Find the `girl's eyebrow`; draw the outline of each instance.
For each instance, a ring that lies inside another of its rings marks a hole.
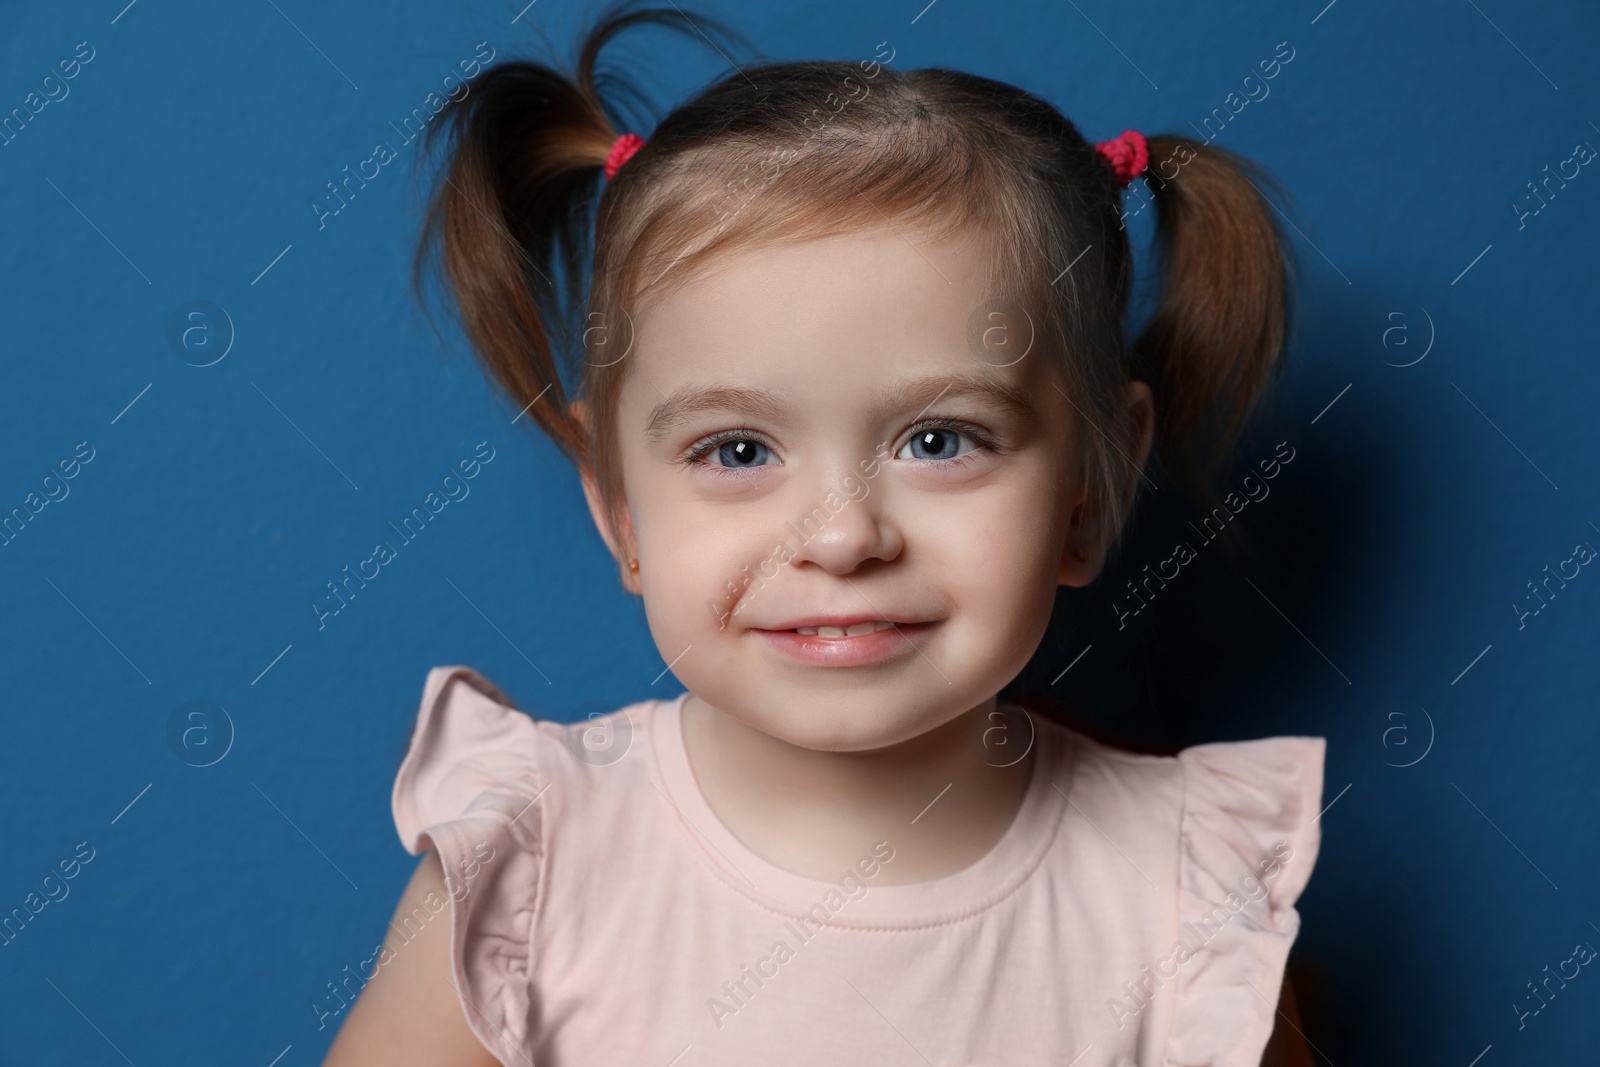
[[[728,386],[697,387],[688,385],[675,391],[655,406],[646,422],[645,435],[656,443],[678,425],[692,420],[693,415],[709,410],[741,409],[775,421],[783,417],[787,407],[776,394],[763,389]]]
[[[886,416],[916,405],[918,418],[941,399],[948,396],[988,401],[1020,419],[1031,421],[1038,418],[1039,413],[1033,402],[1029,391],[1016,382],[991,374],[971,375],[940,375],[902,381],[887,389],[872,408],[875,416]]]
[[[991,375],[939,375],[901,381],[883,391],[870,410],[875,418],[885,417],[916,406],[918,418],[936,402],[947,396],[986,400],[1029,422],[1039,417],[1027,390],[1017,383]],[[686,386],[673,392],[653,408],[645,424],[645,434],[652,442],[658,442],[674,428],[705,411],[737,409],[774,421],[783,420],[792,407],[776,394],[764,389],[733,386]]]

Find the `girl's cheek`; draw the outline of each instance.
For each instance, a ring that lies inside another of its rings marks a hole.
[[[683,475],[682,484],[686,494],[710,501],[727,501],[756,500],[772,490],[777,483],[780,474],[774,465],[764,465],[758,468],[742,470],[728,467],[706,464],[692,468]]]
[[[924,548],[940,557],[940,571],[948,576],[972,575],[972,581],[961,581],[980,590],[979,595],[995,598],[1018,583],[1035,583],[1053,589],[1058,554],[1053,546],[1058,534],[1044,494],[1038,491],[997,492],[929,512],[912,529],[924,532]]]

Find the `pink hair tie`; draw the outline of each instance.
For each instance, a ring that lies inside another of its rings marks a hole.
[[[1125,187],[1146,170],[1149,160],[1149,152],[1145,137],[1137,131],[1129,129],[1114,139],[1097,143],[1096,150],[1111,166],[1120,185]]]
[[[613,178],[617,170],[643,146],[645,140],[632,132],[620,135],[613,144],[605,161],[604,170],[605,177],[608,181]]]

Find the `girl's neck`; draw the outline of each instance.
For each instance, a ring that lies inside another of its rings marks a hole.
[[[874,881],[881,885],[922,882],[952,875],[976,862],[1000,840],[1016,815],[1028,786],[1034,760],[1033,750],[1007,767],[986,760],[985,731],[992,729],[993,698],[935,729],[901,744],[867,752],[828,752],[803,748],[775,738],[690,695],[682,710],[683,744],[697,783],[711,809],[733,835],[760,857],[789,872],[824,881],[834,881],[882,840],[893,846],[895,858]]]

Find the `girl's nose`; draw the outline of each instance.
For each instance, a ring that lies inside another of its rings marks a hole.
[[[851,473],[846,478],[812,488],[798,515],[787,524],[791,542],[797,549],[792,565],[813,564],[834,575],[849,575],[871,561],[887,562],[896,558],[905,547],[901,533],[886,509],[884,489]]]

